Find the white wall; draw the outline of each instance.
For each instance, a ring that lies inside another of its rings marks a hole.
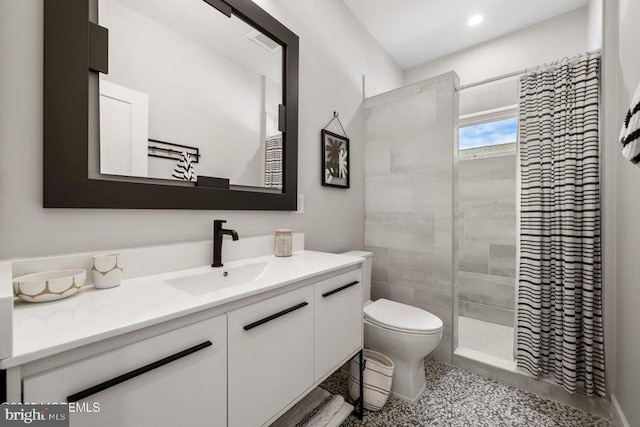
[[[608,392],[612,393],[615,389],[616,367],[616,237],[616,163],[619,153],[616,141],[618,136],[620,123],[618,117],[617,92],[618,58],[618,29],[617,0],[607,0],[603,9],[602,60],[602,82],[603,86],[601,110],[603,114],[601,122],[601,168],[602,182],[601,186],[602,232],[604,321],[605,345],[605,367]]]
[[[640,207],[640,168],[627,161],[618,151],[617,155],[616,198],[617,226],[616,241],[617,284],[616,291],[616,373],[614,393],[630,426],[640,426],[640,420],[640,289],[640,223],[639,219]],[[621,126],[633,95],[640,81],[640,57],[637,43],[640,38],[640,3],[636,0],[619,0],[619,54],[620,72],[618,76],[618,104],[617,125]],[[608,143],[618,145],[617,141],[611,139]]]
[[[479,45],[418,66],[405,71],[405,84],[410,84],[454,69],[459,76],[461,86],[504,74],[571,56],[587,50],[587,7],[559,16]]]
[[[287,227],[306,234],[307,248],[319,250],[336,251],[363,247],[364,202],[362,77],[365,73],[382,92],[402,84],[402,72],[339,0],[262,0],[256,2],[300,36],[299,192],[305,194],[305,215],[286,212],[142,210],[42,209],[42,134],[43,0],[0,0],[0,94],[0,245],[0,258],[58,254],[79,251],[92,251],[185,241],[193,241],[211,238],[213,218],[227,219],[229,227],[237,230],[241,237],[269,234],[276,228]],[[352,141],[351,190],[344,190],[321,187],[319,134],[334,110],[338,111]]]
[[[200,147],[200,162],[194,166],[198,175],[229,178],[231,184],[264,186],[264,162],[251,162],[257,156],[264,158],[265,145],[263,125],[263,90],[262,75],[247,67],[198,42],[114,1],[100,1],[99,23],[109,29],[109,73],[100,78],[149,95],[149,138]],[[177,160],[149,158],[149,176],[170,179]],[[280,51],[269,59],[276,63],[282,63],[282,55]],[[254,44],[246,38],[245,43]],[[246,33],[251,30],[246,24]],[[226,17],[222,23],[229,21]]]
[[[602,43],[603,39],[602,35],[603,27],[603,0],[589,0],[588,7],[588,33],[587,46],[588,50],[593,50],[602,47]]]

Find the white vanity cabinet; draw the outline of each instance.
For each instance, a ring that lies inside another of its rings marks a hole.
[[[70,425],[74,427],[90,426],[94,427],[199,426],[226,426],[227,357],[226,314],[215,317],[88,358],[30,376],[23,379],[23,402],[56,402],[77,401],[79,406],[84,406],[94,412],[93,402],[99,403],[99,412],[70,413]]]
[[[314,380],[313,353],[313,284],[228,312],[228,376],[229,380],[228,395],[228,403],[229,427],[261,426],[297,397],[310,387]]]
[[[305,251],[286,259],[268,258],[267,274],[249,283],[215,292],[193,295],[172,287],[173,273],[161,278],[157,276],[123,285],[110,292],[87,292],[54,306],[23,305],[17,318],[23,331],[29,330],[33,317],[44,317],[46,307],[73,309],[83,322],[62,325],[52,322],[49,335],[35,329],[20,337],[18,354],[0,361],[0,368],[6,370],[7,398],[13,402],[74,402],[79,411],[70,413],[70,426],[75,427],[166,427],[170,426],[257,427],[269,425],[361,350],[363,343],[361,261],[353,257]],[[119,316],[87,316],[86,307],[117,306]],[[55,348],[37,345],[53,335],[63,341]],[[156,291],[155,301],[168,301],[161,307],[140,298]],[[351,410],[346,404],[341,413],[347,414]],[[240,293],[230,297],[232,290]]]
[[[315,312],[314,335],[315,360],[314,365],[314,379],[319,380],[329,372],[334,371],[339,365],[343,363],[345,358],[362,348],[363,342],[363,330],[361,282],[361,268],[317,282],[314,286],[314,308]]]
[[[361,291],[361,268],[330,277],[300,288],[253,304],[228,313],[229,386],[228,391],[229,427],[261,426],[271,420],[293,402],[337,369],[350,357],[362,348],[363,334]]]

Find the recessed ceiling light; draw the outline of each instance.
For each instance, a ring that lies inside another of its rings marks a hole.
[[[483,21],[483,15],[479,14],[473,16],[468,19],[468,25],[471,26],[475,26],[479,24]]]

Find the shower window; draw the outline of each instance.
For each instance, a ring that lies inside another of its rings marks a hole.
[[[472,121],[461,118],[461,126],[459,130],[459,159],[466,159],[478,158],[512,154],[516,152],[516,144],[518,136],[518,120],[517,115],[505,118],[501,118],[497,120],[493,119],[478,122],[478,116]]]

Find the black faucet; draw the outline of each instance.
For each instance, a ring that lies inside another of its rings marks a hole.
[[[213,262],[212,267],[219,267],[224,266],[221,259],[222,255],[222,243],[224,234],[231,235],[233,241],[237,241],[239,238],[237,233],[235,230],[225,229],[222,228],[222,224],[226,223],[226,220],[214,220],[213,239]]]

